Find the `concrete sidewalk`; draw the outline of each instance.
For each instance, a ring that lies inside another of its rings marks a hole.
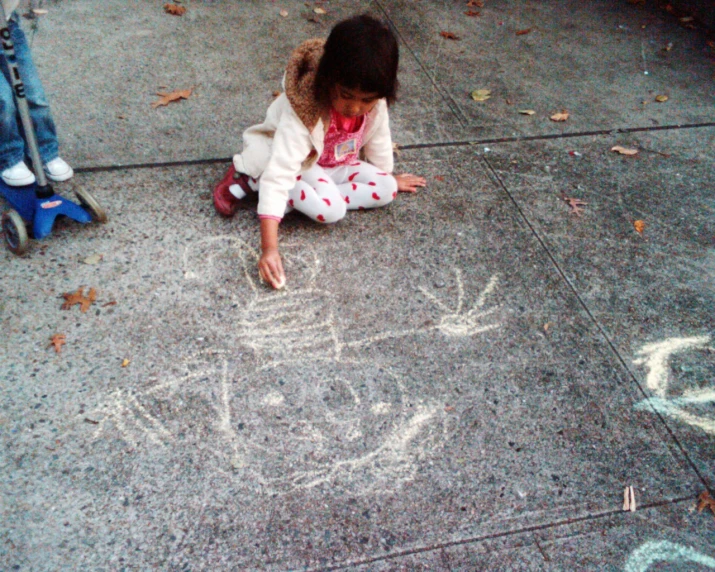
[[[653,8],[616,2],[486,0],[480,9],[456,0],[290,2],[278,0],[188,2],[181,18],[164,13],[161,2],[61,0],[38,20],[32,46],[60,130],[63,155],[79,172],[58,191],[91,190],[110,215],[105,226],[63,223],[21,259],[2,249],[0,372],[1,499],[0,560],[8,570],[257,570],[656,570],[715,569],[715,523],[710,511],[696,512],[698,494],[715,489],[715,199],[715,66],[706,35]],[[386,209],[355,213],[327,228],[291,214],[283,221],[281,238],[290,282],[284,292],[270,292],[256,280],[258,224],[249,210],[226,221],[215,214],[209,192],[240,145],[241,129],[263,118],[291,48],[308,37],[325,36],[336,21],[365,10],[390,22],[401,39],[401,96],[390,115],[398,145],[397,170],[424,174],[429,188],[413,196],[402,195]],[[95,287],[99,296],[87,312],[61,310],[62,293]],[[189,99],[154,109],[155,93],[192,87]],[[636,511],[623,511],[624,488],[634,487]],[[58,355],[47,344],[59,332],[68,340]],[[473,101],[471,91],[491,90],[488,101]],[[639,150],[633,157],[614,153],[614,145]],[[581,199],[583,212],[575,214],[567,199]],[[548,119],[564,109],[570,115],[564,123]],[[328,13],[309,22],[318,4]]]

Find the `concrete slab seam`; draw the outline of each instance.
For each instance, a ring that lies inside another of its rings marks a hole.
[[[620,509],[613,509],[585,516],[565,519],[551,523],[524,527],[502,532],[477,536],[470,538],[448,542],[439,543],[434,545],[397,552],[387,555],[347,562],[328,567],[313,568],[307,569],[311,572],[320,570],[325,571],[341,570],[355,566],[390,560],[396,558],[459,546],[514,536],[521,534],[553,529],[582,522],[595,521],[610,517],[631,515],[630,511],[624,511]],[[638,510],[650,509],[680,504],[697,502],[697,497],[681,497],[665,501],[643,505]]]
[[[610,136],[620,134],[706,128],[715,127],[715,122],[696,124],[627,128],[556,134],[550,134],[467,140],[402,145],[399,149],[407,150],[432,149],[506,143],[515,143],[564,139],[599,136]],[[218,163],[227,163],[231,161],[231,157],[213,157],[215,158],[193,159],[147,163],[133,163],[121,165],[104,165],[89,167],[80,167],[73,169],[77,173],[110,172],[114,171],[187,166],[210,165]]]
[[[453,114],[462,127],[467,127],[468,120],[455,100],[448,93],[441,89],[430,74],[421,60],[417,56],[399,30],[399,29],[389,16],[387,12],[380,2],[376,1],[375,3],[378,8],[383,14],[384,18],[388,21],[393,31],[406,47],[412,56],[418,64],[434,88],[440,96],[447,104]]]

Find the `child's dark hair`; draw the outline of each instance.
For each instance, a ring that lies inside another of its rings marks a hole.
[[[331,98],[330,90],[337,84],[349,89],[358,89],[365,92],[376,93],[390,104],[396,100],[398,84],[397,77],[399,58],[398,42],[389,27],[369,15],[360,15],[340,22],[333,28],[325,44],[324,52],[319,64],[315,81],[315,98],[325,105],[329,105]]]

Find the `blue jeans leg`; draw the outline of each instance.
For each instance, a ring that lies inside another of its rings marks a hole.
[[[0,54],[0,71],[2,71],[2,75],[0,75],[0,170],[4,170],[22,161],[24,157],[25,144],[20,131],[17,118],[17,113],[11,85],[8,80],[7,72],[7,68],[4,55]]]
[[[42,162],[46,163],[58,157],[58,146],[56,129],[44,91],[32,59],[30,49],[25,36],[20,27],[18,15],[14,12],[8,23],[13,42],[18,66],[23,83]],[[0,60],[0,70],[3,76],[0,80],[0,122],[3,128],[0,140],[0,165],[6,168],[22,160],[24,156],[29,156],[24,142],[22,125],[13,99],[9,69],[3,56]]]

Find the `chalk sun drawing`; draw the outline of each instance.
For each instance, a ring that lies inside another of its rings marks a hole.
[[[451,337],[473,336],[500,327],[490,317],[499,307],[485,308],[487,298],[497,290],[498,276],[493,276],[468,310],[461,270],[454,270],[458,299],[451,305],[423,287],[419,290],[443,313],[435,325],[399,331],[386,331],[363,339],[344,341],[334,313],[333,294],[316,286],[321,264],[317,256],[309,251],[294,257],[288,247],[284,260],[287,268],[300,268],[303,279],[279,292],[268,291],[257,282],[253,274],[258,254],[237,237],[212,237],[185,249],[182,259],[185,280],[221,287],[235,309],[229,323],[254,361],[249,365],[239,352],[222,348],[208,349],[186,357],[176,371],[137,395],[116,391],[95,434],[96,438],[113,425],[130,444],[175,444],[177,431],[186,434],[179,412],[192,408],[192,418],[206,420],[191,430],[199,433],[202,446],[210,447],[234,474],[258,483],[268,492],[282,494],[327,483],[340,485],[356,494],[391,490],[414,477],[419,460],[446,440],[450,422],[443,403],[409,394],[399,367],[380,366],[369,361],[346,357],[348,349],[360,348],[391,338],[420,335],[435,331]],[[226,284],[226,273],[250,286],[251,296],[236,295]],[[152,415],[152,411],[176,411],[169,424],[166,413]]]
[[[704,350],[715,351],[709,344],[711,340],[710,336],[681,338],[675,337],[659,342],[644,345],[637,353],[640,357],[632,362],[637,365],[643,365],[647,368],[646,385],[655,395],[636,404],[634,409],[646,411],[653,410],[698,428],[711,435],[715,435],[715,417],[702,412],[702,407],[715,403],[715,388],[685,390],[680,397],[668,397],[668,390],[671,383],[670,362],[671,357],[677,354],[690,351]]]

